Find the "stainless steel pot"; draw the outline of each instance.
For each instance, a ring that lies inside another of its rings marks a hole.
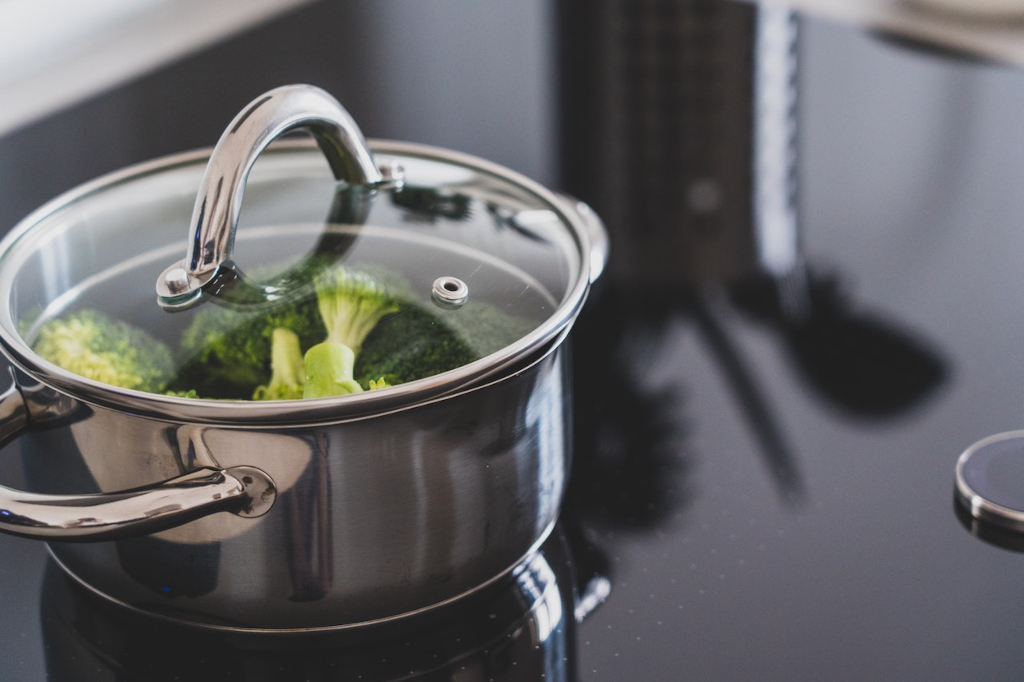
[[[563,342],[604,262],[607,247],[601,222],[585,207],[498,166],[454,152],[395,142],[366,143],[344,109],[322,90],[288,85],[257,99],[231,123],[215,150],[169,157],[104,177],[58,198],[27,218],[0,243],[0,344],[19,371],[0,399],[0,437],[20,439],[31,493],[0,488],[0,531],[47,540],[55,560],[81,584],[116,603],[159,617],[210,627],[268,631],[340,628],[384,621],[439,606],[500,580],[544,541],[558,514],[571,450],[568,360]],[[334,398],[269,402],[197,400],[117,388],[72,374],[38,356],[30,346],[39,322],[81,302],[103,304],[113,301],[136,324],[174,325],[185,313],[164,313],[145,292],[159,273],[160,304],[176,310],[227,291],[264,301],[298,286],[291,270],[270,284],[250,281],[230,260],[245,187],[247,209],[256,217],[238,233],[244,256],[258,262],[303,250],[325,228],[315,199],[328,187],[334,213],[341,195],[358,200],[343,202],[344,227],[329,217],[326,230],[355,235],[341,259],[386,258],[429,300],[451,309],[449,279],[507,308],[529,299],[537,315],[532,331],[454,370],[381,390]],[[185,260],[172,265],[187,195],[199,186]],[[312,132],[318,146],[302,142],[266,147],[280,135],[296,128]],[[469,214],[445,223],[444,200],[465,196]],[[409,209],[410,197],[429,197],[428,206]],[[336,180],[326,175],[320,147]]]

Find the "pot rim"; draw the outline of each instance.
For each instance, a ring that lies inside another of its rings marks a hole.
[[[21,338],[12,315],[9,296],[0,297],[0,349],[19,368],[46,386],[86,403],[161,420],[234,426],[278,425],[344,421],[389,412],[444,398],[482,384],[488,384],[514,373],[520,364],[550,342],[559,345],[561,332],[568,330],[581,310],[590,287],[591,253],[590,238],[584,220],[565,198],[515,171],[472,155],[423,144],[373,139],[367,141],[374,154],[396,155],[457,164],[517,185],[549,206],[569,229],[578,253],[579,268],[572,286],[552,314],[529,333],[494,353],[441,374],[374,391],[327,398],[280,401],[228,401],[181,398],[116,387],[76,375],[39,357]],[[55,212],[118,185],[140,178],[209,160],[212,147],[163,156],[108,173],[59,195],[20,220],[0,242],[0,267],[16,243],[31,236],[34,228]],[[287,140],[274,143],[264,154],[304,152],[320,153],[313,140]]]

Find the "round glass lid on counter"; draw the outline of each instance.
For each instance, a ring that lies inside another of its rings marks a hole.
[[[1015,535],[1014,541],[1019,547],[1024,548],[1024,431],[1017,430],[998,434],[983,439],[973,444],[964,451],[958,459],[955,470],[955,495],[964,512],[972,518],[973,529],[995,535],[992,531],[1000,528],[1002,536]]]
[[[304,85],[275,90],[238,115],[213,152],[196,152],[151,162],[100,179],[59,198],[27,218],[0,245],[0,327],[5,346],[16,363],[55,387],[83,399],[193,416],[188,405],[201,402],[222,415],[269,401],[346,398],[354,414],[438,395],[498,375],[540,351],[570,324],[585,297],[591,270],[587,229],[568,201],[503,168],[457,153],[405,143],[375,142],[367,147],[345,111],[323,92]],[[267,148],[277,136],[296,129],[311,131],[315,140],[283,140]],[[309,363],[331,375],[323,386]]]

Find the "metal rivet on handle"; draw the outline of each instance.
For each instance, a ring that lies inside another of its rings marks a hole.
[[[404,184],[405,174],[405,168],[400,164],[391,160],[387,160],[379,165],[378,168],[381,174],[382,178],[380,185],[385,187],[389,187],[397,190],[402,188]]]
[[[174,294],[180,294],[187,291],[189,283],[188,273],[182,267],[177,267],[165,272],[164,280],[169,291]]]

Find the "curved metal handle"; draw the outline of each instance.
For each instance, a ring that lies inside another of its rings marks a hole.
[[[258,517],[270,510],[276,498],[276,485],[266,473],[254,467],[239,466],[225,469],[202,468],[172,479],[141,488],[120,492],[77,495],[56,495],[29,493],[0,486],[0,532],[50,541],[103,541],[146,534],[170,528],[219,511],[229,511],[245,517]],[[0,439],[6,441],[20,434],[28,424],[28,409],[15,382],[0,394]]]
[[[287,270],[269,279],[252,280],[230,259],[223,261],[214,277],[203,286],[203,294],[219,304],[241,308],[251,312],[260,306],[273,305],[284,299],[297,300],[315,294],[316,275],[340,260],[358,239],[360,226],[366,222],[375,190],[362,186],[344,186],[337,189],[328,215],[325,221],[328,225],[346,225],[344,229],[325,229],[311,252]],[[164,307],[173,310],[180,310],[198,302],[198,298],[183,304],[163,303]]]
[[[336,178],[355,185],[376,185],[393,180],[377,167],[360,130],[346,110],[330,95],[322,89],[307,85],[290,85],[271,90],[248,105],[230,124],[214,148],[200,186],[188,232],[188,251],[184,260],[167,268],[157,281],[158,300],[163,307],[173,309],[189,307],[197,302],[204,287],[212,281],[223,263],[230,258],[247,177],[257,158],[272,141],[289,131],[304,129],[312,133],[327,159]]]

